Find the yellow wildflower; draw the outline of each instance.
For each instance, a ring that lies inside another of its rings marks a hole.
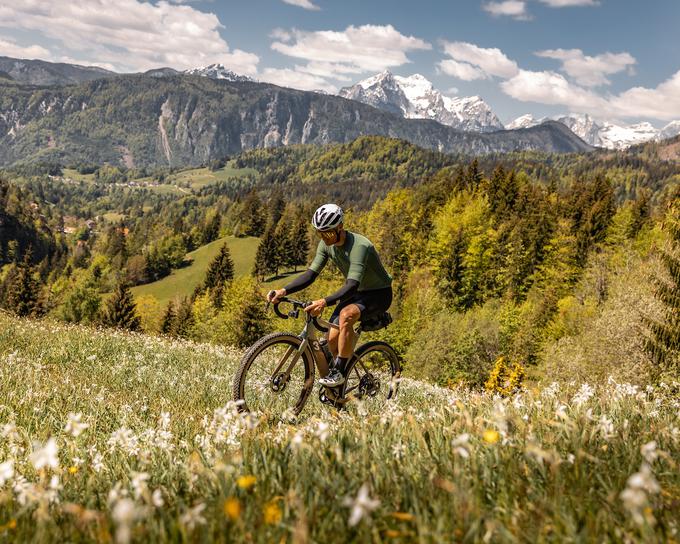
[[[483,436],[483,440],[488,444],[495,444],[499,441],[500,437],[499,433],[495,430],[491,429],[488,429],[484,431]]]
[[[264,510],[264,520],[266,524],[274,525],[280,523],[282,516],[282,511],[275,501],[270,501],[265,505]]]
[[[256,483],[257,479],[254,475],[247,475],[238,477],[236,481],[239,488],[244,489],[248,489],[252,487]]]
[[[412,514],[405,512],[394,512],[390,515],[394,518],[400,521],[413,521],[414,517]]]
[[[77,466],[74,465],[69,467],[68,472],[71,474],[76,474],[78,471],[79,470]]]
[[[235,520],[239,518],[241,513],[241,505],[237,498],[228,498],[224,503],[223,508],[225,515],[232,520]]]

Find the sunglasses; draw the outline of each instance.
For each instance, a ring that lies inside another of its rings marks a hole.
[[[318,236],[324,240],[324,242],[333,242],[338,239],[337,238],[339,234],[337,230],[333,229],[335,230],[321,231],[316,231]]]

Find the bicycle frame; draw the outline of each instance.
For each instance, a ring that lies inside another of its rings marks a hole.
[[[302,355],[306,350],[315,362],[318,370],[322,377],[327,375],[329,370],[325,354],[319,343],[319,332],[323,333],[325,328],[327,330],[334,329],[339,330],[339,326],[324,319],[307,314],[305,321],[305,325],[301,333],[296,335],[303,341],[297,349],[292,346],[286,351],[271,376],[284,376],[286,383],[290,378],[290,374]],[[361,332],[354,330],[352,337],[352,351],[354,352]],[[292,360],[288,365],[285,371],[281,372],[287,360],[294,351],[295,353]],[[285,317],[298,317],[298,308]],[[315,376],[311,375],[311,383],[304,385],[312,387]]]

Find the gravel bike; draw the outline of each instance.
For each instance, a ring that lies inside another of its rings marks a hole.
[[[243,356],[233,384],[233,399],[239,403],[241,411],[272,412],[287,416],[296,416],[302,411],[313,389],[315,381],[315,367],[323,377],[328,373],[332,357],[327,344],[327,338],[318,333],[327,333],[331,327],[338,329],[338,325],[304,312],[305,324],[301,333],[277,332],[264,336],[249,348]],[[384,341],[371,341],[356,347],[362,331],[379,330],[390,324],[392,320],[390,314],[386,312],[379,315],[369,315],[359,321],[355,328],[353,338],[353,353],[345,368],[346,381],[341,385],[334,387],[319,386],[319,401],[340,409],[352,400],[383,397],[390,400],[396,398],[401,368],[399,358],[393,348]],[[309,303],[283,297],[272,307],[277,316],[283,319],[298,318],[300,313]],[[279,307],[282,302],[292,305],[292,309],[284,314]]]

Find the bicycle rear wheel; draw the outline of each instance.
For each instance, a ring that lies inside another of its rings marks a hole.
[[[303,408],[314,385],[314,364],[308,350],[298,352],[303,340],[291,333],[273,333],[258,340],[243,356],[233,384],[233,399],[241,404],[240,410],[262,413],[277,417],[294,415],[298,415]]]
[[[398,355],[389,344],[379,341],[373,341],[362,345],[356,350],[355,355],[348,364],[343,393],[343,397],[349,400],[354,399],[376,399],[385,400],[394,399],[397,394],[401,368]]]

